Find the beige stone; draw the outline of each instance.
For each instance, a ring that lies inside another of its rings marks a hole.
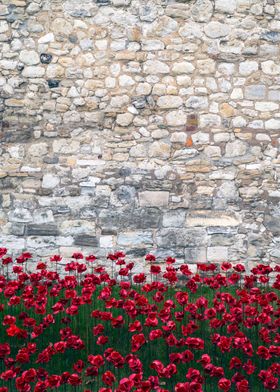
[[[58,34],[68,35],[69,34],[72,32],[73,28],[72,24],[64,18],[57,18],[52,22],[51,26],[53,33]]]
[[[188,226],[203,227],[218,226],[226,227],[237,226],[241,223],[241,219],[238,215],[234,214],[229,214],[225,212],[205,211],[196,211],[186,216],[186,225]]]
[[[165,191],[145,191],[139,193],[139,202],[141,207],[150,206],[158,207],[167,206],[168,204],[169,196],[169,192]]]
[[[158,98],[157,103],[158,106],[163,109],[177,108],[181,106],[182,106],[183,102],[182,98],[178,96],[170,95],[166,95]]]
[[[116,120],[117,124],[121,126],[128,126],[132,123],[134,116],[133,114],[129,113],[125,113],[121,114],[118,114]]]
[[[155,157],[163,159],[167,159],[170,157],[170,153],[171,149],[170,145],[164,142],[160,141],[156,141],[150,145],[149,152],[149,156],[153,158],[154,157]]]
[[[235,113],[235,109],[230,105],[228,103],[224,103],[220,105],[220,112],[222,116],[227,118],[229,117],[233,117]]]

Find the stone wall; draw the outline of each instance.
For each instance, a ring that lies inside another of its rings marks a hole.
[[[6,245],[16,253],[26,248],[42,257],[59,252],[68,255],[78,249],[104,256],[112,249],[125,249],[135,260],[149,251],[162,256],[172,255],[191,262],[208,260],[269,261],[280,262],[280,194],[279,185],[280,165],[279,144],[280,114],[280,69],[279,54],[280,32],[280,0],[212,0],[168,1],[150,0],[2,0],[0,7],[0,117],[1,121],[0,198],[1,245]]]

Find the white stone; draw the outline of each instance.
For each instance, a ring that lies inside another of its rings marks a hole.
[[[208,146],[204,149],[204,153],[207,154],[205,155],[211,158],[216,158],[221,157],[221,148],[218,146]]]
[[[171,134],[170,141],[173,143],[182,143],[184,144],[186,142],[187,136],[185,132],[175,132]]]
[[[176,108],[180,107],[183,103],[183,101],[181,97],[172,95],[166,95],[158,98],[157,103],[157,104],[160,108],[167,109],[172,108]]]
[[[187,108],[196,109],[206,109],[208,106],[208,101],[207,97],[203,96],[190,96],[192,97],[188,98],[185,104]]]
[[[232,14],[235,12],[237,5],[237,1],[239,0],[215,0],[215,11],[224,13],[228,14]]]
[[[210,59],[205,59],[207,60],[198,60],[197,63],[197,68],[200,74],[203,75],[211,74],[215,72],[215,70],[216,64],[214,60]]]
[[[49,33],[45,35],[38,39],[38,43],[41,44],[50,43],[48,42],[53,42],[54,40],[54,35],[53,33]]]
[[[280,119],[271,119],[265,122],[265,128],[269,130],[280,130]]]
[[[218,197],[229,199],[233,199],[238,197],[238,191],[236,186],[234,182],[232,181],[224,181],[220,186],[218,189],[217,194]]]
[[[179,111],[172,111],[168,113],[166,117],[167,125],[172,126],[181,126],[186,124],[187,117],[185,112],[181,110],[177,110]]]
[[[225,156],[228,157],[234,157],[241,156],[245,154],[247,150],[247,145],[243,142],[239,140],[237,140],[226,144],[226,152]]]
[[[142,46],[142,50],[148,51],[152,51],[163,50],[165,45],[164,44],[162,41],[158,40],[144,40],[141,42]]]
[[[119,83],[121,87],[129,87],[134,85],[135,83],[135,82],[132,78],[131,76],[127,75],[121,75],[119,78]]]
[[[149,157],[154,157],[162,159],[167,159],[170,157],[170,153],[171,149],[170,145],[164,142],[160,141],[156,141],[152,143],[149,148]]]
[[[4,33],[8,31],[9,31],[9,27],[8,23],[4,20],[1,20],[0,23],[0,34]]]
[[[0,69],[3,70],[12,70],[16,69],[18,63],[17,61],[9,60],[0,60]]]
[[[174,64],[172,68],[172,72],[177,75],[178,74],[184,74],[193,73],[193,72],[195,68],[190,62],[182,61],[184,62],[179,62]]]
[[[21,51],[19,56],[19,60],[25,64],[30,65],[35,65],[39,64],[40,60],[39,56],[37,52],[33,50],[25,50]]]
[[[168,74],[169,72],[169,66],[166,64],[158,60],[148,60],[144,63],[144,67],[143,70],[145,74],[156,74],[154,75],[161,74]]]
[[[165,129],[157,129],[153,131],[151,135],[153,139],[159,139],[167,137],[169,134],[169,132]]]
[[[228,35],[230,31],[229,25],[225,24],[219,22],[213,21],[205,25],[204,30],[205,34],[209,37],[214,39],[224,37]]]
[[[46,76],[51,79],[54,78],[60,78],[64,76],[65,69],[60,65],[58,64],[49,64],[47,67]]]
[[[248,124],[247,123],[246,119],[240,116],[233,118],[232,123],[233,126],[236,127],[244,127]]]
[[[26,67],[25,67],[22,73],[22,74],[24,77],[33,78],[40,78],[44,76],[45,72],[45,68],[40,66],[28,66]]]
[[[108,40],[102,39],[104,40],[97,40],[96,39],[95,44],[98,50],[102,50],[103,51],[107,49],[108,45]]]
[[[100,237],[100,247],[103,248],[110,248],[114,247],[114,236],[108,235],[104,235]]]
[[[276,103],[272,102],[268,102],[262,101],[264,102],[256,102],[255,105],[255,109],[257,110],[266,112],[267,111],[273,111],[279,109],[279,105]]]
[[[62,139],[55,139],[53,143],[53,151],[54,153],[65,154],[74,154],[78,152],[80,147],[80,142],[76,140]]]
[[[228,249],[227,247],[217,246],[215,247],[208,247],[207,250],[207,261],[212,262],[223,261],[228,260]]]
[[[243,90],[240,88],[234,88],[232,91],[230,98],[235,100],[242,99],[243,99]]]
[[[250,75],[252,73],[257,71],[258,69],[258,63],[255,61],[248,61],[250,60],[242,62],[239,65],[239,71],[241,75],[246,76]]]
[[[133,146],[130,150],[129,155],[132,157],[138,158],[142,158],[147,156],[147,146],[144,144],[137,143],[137,145]]]
[[[78,159],[77,161],[77,165],[80,166],[95,166],[97,167],[105,165],[106,162],[104,160],[98,159]]]
[[[280,73],[280,65],[276,64],[275,63],[274,61],[270,60],[267,61],[262,63],[261,64],[262,71],[266,74],[271,75],[279,75]]]
[[[211,173],[210,172],[209,178],[213,180],[234,180],[236,176],[236,170],[234,167],[230,167],[225,169],[216,170]]]
[[[203,114],[205,115],[201,115],[199,119],[200,126],[203,128],[204,127],[210,127],[217,126],[217,127],[221,125],[221,118],[219,115],[215,114]]]
[[[151,93],[152,87],[149,83],[145,82],[143,83],[139,83],[136,88],[136,94],[139,95],[149,95]]]
[[[191,9],[191,14],[194,21],[199,22],[207,22],[211,19],[213,11],[213,3],[209,0],[197,0],[193,5]]]
[[[118,114],[116,120],[117,124],[124,127],[130,125],[132,123],[134,116],[133,114],[129,113],[121,113],[123,114]]]
[[[127,95],[121,95],[123,96],[117,95],[119,96],[112,97],[111,101],[110,102],[110,106],[114,108],[122,108],[126,106],[127,106],[130,101],[129,96]]]
[[[116,79],[111,77],[107,77],[105,80],[105,84],[106,88],[115,88],[116,84]]]
[[[262,133],[258,133],[256,136],[256,140],[261,141],[271,141],[271,139],[269,135]]]
[[[52,189],[56,187],[59,183],[60,181],[59,177],[56,176],[52,174],[45,174],[43,177],[42,184],[42,188],[48,189]]]
[[[235,71],[235,64],[231,63],[220,63],[218,66],[218,70],[222,75],[227,76],[233,75]]]
[[[46,155],[48,151],[48,144],[46,143],[35,143],[31,145],[28,150],[28,154],[35,157],[38,157]]]
[[[55,18],[51,25],[52,30],[55,34],[59,34],[68,35],[72,32],[73,28],[73,27],[70,22],[65,19],[67,18]]]
[[[191,77],[186,75],[179,75],[176,77],[177,83],[180,87],[181,86],[187,87],[191,85]]]
[[[209,133],[198,131],[200,132],[197,132],[192,135],[192,139],[195,144],[208,144],[209,142]]]

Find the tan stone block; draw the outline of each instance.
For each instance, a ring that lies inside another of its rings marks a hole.
[[[238,226],[241,222],[241,218],[236,214],[229,214],[225,212],[208,211],[199,210],[201,211],[196,211],[187,216],[186,221],[186,226],[197,227],[205,227],[214,226],[231,227]]]
[[[165,191],[146,191],[139,193],[139,202],[141,207],[150,206],[158,207],[162,206],[166,206],[168,205],[169,197],[169,192]]]
[[[232,117],[233,117],[235,113],[235,109],[230,105],[228,103],[224,103],[220,105],[220,112],[222,116],[227,118]]]

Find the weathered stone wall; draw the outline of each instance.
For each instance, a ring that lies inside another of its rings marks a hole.
[[[0,7],[0,114],[1,118],[0,199],[1,244],[10,247],[16,252],[25,247],[42,257],[58,252],[70,255],[74,249],[104,255],[111,249],[124,249],[133,257],[138,258],[149,250],[162,255],[172,255],[190,262],[208,260],[280,261],[280,192],[279,188],[280,70],[279,52],[280,34],[280,0],[215,0],[168,1],[150,0],[2,0]]]

